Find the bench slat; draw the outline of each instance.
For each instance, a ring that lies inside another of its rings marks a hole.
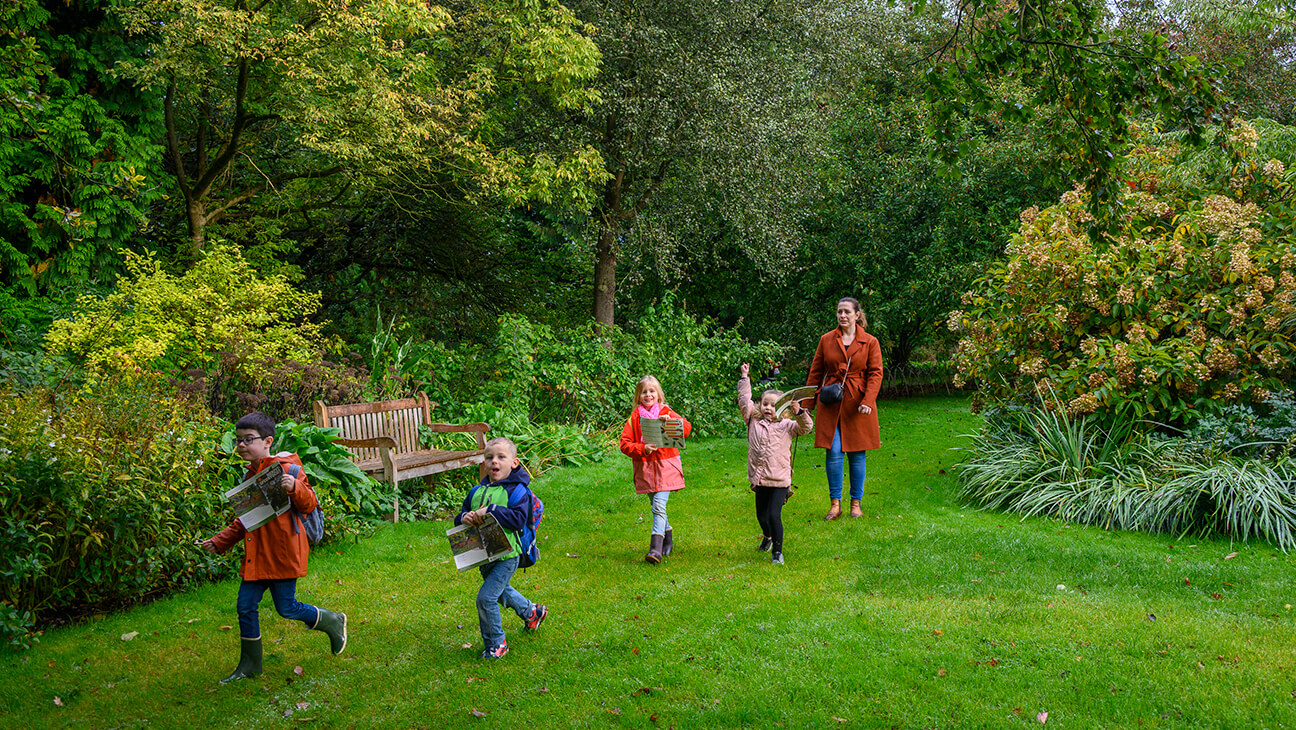
[[[327,406],[329,418],[332,419],[359,414],[371,414],[391,411],[408,410],[422,411],[424,404],[418,399],[410,398],[398,400]]]

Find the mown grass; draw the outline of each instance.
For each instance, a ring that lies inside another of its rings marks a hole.
[[[628,462],[616,453],[600,464],[550,473],[536,486],[547,507],[543,561],[514,582],[528,597],[551,606],[551,617],[536,635],[523,634],[516,617],[505,616],[511,653],[498,663],[481,662],[473,596],[480,581],[474,573],[456,574],[447,563],[443,523],[408,524],[382,530],[370,541],[321,550],[298,591],[302,599],[349,613],[352,642],[342,657],[328,656],[325,637],[278,618],[267,601],[261,613],[267,654],[265,675],[222,688],[215,684],[237,660],[233,582],[207,586],[172,599],[48,633],[33,651],[4,655],[0,680],[0,725],[7,727],[284,727],[306,723],[327,727],[1038,727],[1040,712],[1048,712],[1046,727],[1283,727],[1296,725],[1296,632],[1293,558],[1265,545],[1183,541],[964,509],[955,500],[956,437],[977,425],[961,398],[934,398],[882,403],[884,449],[871,453],[864,519],[826,523],[821,454],[802,439],[796,482],[800,489],[785,510],[787,566],[772,566],[754,547],[759,536],[745,479],[745,441],[694,441],[684,459],[689,488],[670,500],[678,552],[659,567],[646,566],[648,501],[631,493]]]

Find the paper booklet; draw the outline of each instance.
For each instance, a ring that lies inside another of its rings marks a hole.
[[[640,425],[643,442],[647,444],[654,444],[663,448],[685,449],[685,438],[683,434],[683,419],[665,417],[656,419],[646,418],[640,418]]]
[[[446,531],[457,569],[461,572],[499,559],[512,552],[512,547],[504,530],[498,523],[493,515],[487,513],[481,525],[462,524],[451,528]]]
[[[247,531],[255,530],[291,508],[291,499],[281,483],[284,471],[280,463],[276,462],[223,494],[223,499],[231,505],[239,516],[239,520]]]
[[[792,402],[797,401],[802,401],[815,398],[818,388],[815,386],[801,386],[790,390],[782,394],[775,403],[775,411],[778,418],[789,417]],[[805,408],[805,402],[801,404]]]

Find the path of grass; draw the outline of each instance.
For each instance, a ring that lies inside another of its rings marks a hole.
[[[325,637],[278,618],[266,600],[261,616],[268,654],[263,678],[217,687],[236,660],[235,583],[207,586],[173,599],[48,634],[33,651],[2,656],[0,727],[220,727],[314,725],[338,727],[1038,727],[1037,714],[1047,711],[1047,727],[1287,727],[1296,725],[1296,632],[1293,558],[1267,547],[1118,533],[965,510],[956,504],[952,446],[976,423],[962,400],[934,398],[882,404],[884,449],[870,454],[866,518],[826,524],[821,454],[802,441],[795,496],[785,512],[788,564],[778,568],[753,549],[759,536],[745,477],[745,441],[695,441],[684,461],[689,488],[670,500],[678,552],[659,567],[646,566],[648,501],[631,493],[628,462],[618,454],[593,467],[551,473],[537,488],[547,506],[543,562],[514,582],[526,595],[551,606],[550,619],[536,635],[523,634],[515,617],[505,617],[512,653],[497,663],[482,662],[472,597],[480,581],[447,565],[443,522],[385,528],[374,539],[317,554],[299,595],[350,614],[352,643],[341,658],[327,655]]]

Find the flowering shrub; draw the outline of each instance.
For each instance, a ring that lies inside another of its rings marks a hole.
[[[199,404],[172,397],[156,378],[120,378],[100,386],[93,399],[72,400],[46,389],[0,393],[0,512],[6,516],[0,531],[0,571],[7,577],[0,585],[0,640],[28,644],[32,626],[57,616],[111,607],[175,589],[191,581],[229,575],[237,566],[232,560],[207,554],[192,543],[222,528],[231,518],[220,498],[224,462],[213,448],[220,440],[220,426]]]
[[[1216,150],[1189,160],[1169,136],[1144,133],[1125,172],[1127,190],[1121,200],[1123,215],[1110,233],[1091,238],[1086,195],[1077,189],[1063,194],[1060,203],[1041,211],[1033,207],[1020,214],[1020,227],[1007,247],[1007,257],[962,297],[963,309],[949,313],[949,327],[962,335],[955,357],[960,379],[977,379],[981,385],[980,400],[1040,402],[1045,408],[1060,407],[1073,417],[1087,414],[1183,423],[1235,403],[1264,401],[1292,375],[1293,345],[1288,321],[1296,310],[1296,230],[1292,208],[1294,175],[1289,161],[1261,158],[1262,133],[1291,135],[1285,127],[1238,122]]]

